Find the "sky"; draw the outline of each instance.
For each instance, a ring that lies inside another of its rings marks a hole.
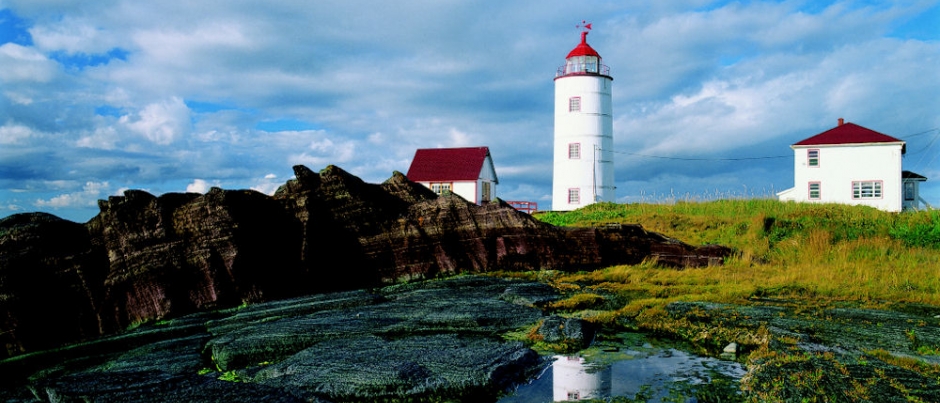
[[[677,0],[650,1],[468,0],[363,1],[99,0],[0,0],[0,217],[37,210],[82,223],[98,213],[97,201],[137,188],[158,195],[170,192],[205,192],[214,186],[226,189],[253,189],[270,194],[293,176],[292,166],[300,164],[317,171],[333,164],[371,183],[382,183],[396,171],[406,173],[418,148],[488,146],[500,181],[495,193],[504,200],[538,201],[540,210],[551,209],[554,73],[579,41],[582,20],[593,24],[587,42],[600,53],[613,78],[614,161],[618,203],[772,196],[793,186],[793,143],[835,127],[838,117],[908,142],[903,167],[930,178],[920,190],[934,207],[940,203],[940,1],[733,1]]]

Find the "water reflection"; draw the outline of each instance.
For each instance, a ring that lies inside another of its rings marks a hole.
[[[552,365],[546,368],[542,375],[525,385],[521,385],[514,394],[501,398],[498,403],[535,403],[558,402],[625,397],[642,401],[658,401],[697,402],[692,394],[696,388],[708,384],[718,376],[737,381],[745,374],[745,369],[740,363],[693,355],[671,348],[662,349],[649,346],[636,350],[626,349],[615,352],[594,353],[589,360],[579,356],[554,356]]]
[[[586,364],[584,357],[574,356],[555,356],[552,366],[553,376],[553,401],[558,402],[605,398],[610,397],[611,387],[611,367],[608,365]]]

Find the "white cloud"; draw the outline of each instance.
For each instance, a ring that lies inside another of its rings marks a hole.
[[[165,101],[150,104],[141,109],[135,116],[125,115],[120,118],[120,123],[153,143],[161,145],[169,145],[190,131],[190,111],[181,98],[173,97]]]
[[[261,179],[256,180],[254,184],[250,188],[250,189],[269,195],[273,195],[278,188],[284,183],[277,180],[277,176],[274,174],[267,174]]]
[[[1,177],[8,189],[30,189],[26,181],[109,179],[124,187],[176,191],[181,183],[204,187],[192,179],[210,176],[234,188],[252,187],[269,194],[297,163],[315,170],[334,163],[368,181],[385,181],[393,170],[406,171],[416,148],[468,146],[490,146],[503,189],[512,189],[514,199],[538,200],[551,192],[553,72],[579,38],[574,25],[583,18],[595,23],[588,39],[612,69],[615,146],[620,151],[704,157],[720,154],[776,155],[794,141],[830,127],[838,116],[886,133],[901,135],[939,126],[940,46],[935,37],[917,38],[917,32],[936,32],[932,27],[909,30],[903,41],[886,34],[919,19],[937,3],[836,2],[822,6],[812,2],[723,2],[688,0],[639,3],[599,2],[588,7],[567,1],[461,2],[417,1],[398,4],[351,2],[208,3],[174,0],[152,3],[117,0],[103,3],[50,0],[0,0],[26,23],[35,45],[0,44],[0,170],[23,177]],[[726,183],[744,176],[710,172],[694,177],[688,164],[617,156],[617,179],[653,188]],[[126,59],[67,69],[57,64],[64,54],[80,66],[85,55],[103,55],[116,48],[126,51]],[[266,132],[258,122],[301,122],[314,130]],[[929,137],[911,138],[910,150],[924,148]],[[620,186],[621,197],[638,190],[635,186]],[[740,165],[720,168],[740,173]]]
[[[63,51],[70,54],[80,53],[85,54],[96,54],[105,53],[116,45],[115,36],[91,26],[87,21],[82,21],[75,18],[65,18],[53,24],[38,25],[29,30],[36,47],[43,51]]]
[[[90,181],[85,183],[81,191],[62,194],[51,198],[47,200],[39,199],[34,202],[34,206],[40,208],[50,208],[55,209],[81,207],[92,207],[97,205],[97,201],[100,196],[106,193],[109,188],[109,182],[94,182]]]
[[[16,124],[8,123],[3,126],[0,126],[0,144],[5,145],[9,145],[20,144],[33,137],[33,130],[26,126]]]
[[[212,186],[210,183],[202,179],[193,179],[193,182],[187,185],[185,191],[188,193],[201,193],[203,194],[209,191]]]
[[[354,143],[350,141],[345,141],[335,142],[329,138],[321,138],[311,142],[305,151],[299,154],[293,154],[288,157],[288,162],[292,165],[304,165],[314,169],[318,169],[327,165],[340,165],[343,163],[351,161],[355,154],[356,147]]]
[[[0,81],[7,83],[29,82],[44,83],[51,81],[57,72],[56,63],[48,58],[42,53],[33,48],[23,46],[13,43],[5,43],[0,46]]]

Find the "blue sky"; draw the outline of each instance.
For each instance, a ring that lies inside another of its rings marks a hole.
[[[661,201],[672,198],[765,197],[793,186],[791,144],[836,126],[838,117],[909,142],[903,167],[931,178],[921,189],[928,202],[940,206],[940,13],[940,1],[716,1],[694,0],[643,2],[599,1],[316,1],[242,2],[202,0],[62,2],[58,0],[0,0],[0,216],[40,210],[83,223],[98,213],[97,201],[133,188],[156,193],[252,188],[269,194],[293,176],[291,167],[299,163],[317,171],[332,163],[374,184],[388,179],[394,170],[406,172],[416,148],[490,146],[500,181],[496,194],[504,199],[537,201],[543,209],[550,208],[553,74],[579,39],[578,23],[585,19],[594,25],[588,40],[610,66],[613,84],[616,187],[620,202]]]

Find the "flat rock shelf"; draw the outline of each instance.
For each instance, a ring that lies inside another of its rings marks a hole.
[[[504,392],[532,377],[543,364],[538,354],[521,343],[504,340],[503,334],[538,323],[544,313],[531,303],[558,298],[554,290],[543,284],[479,276],[465,276],[441,280],[398,285],[377,289],[333,293],[246,306],[230,310],[192,315],[173,320],[147,323],[123,334],[53,351],[22,356],[2,362],[0,369],[4,384],[0,391],[0,401],[85,402],[364,402],[380,401],[397,402],[438,400],[457,401],[493,401]]]

